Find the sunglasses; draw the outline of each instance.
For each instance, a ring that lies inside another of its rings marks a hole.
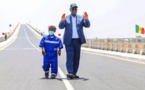
[[[73,11],[78,9],[76,8],[72,8]]]

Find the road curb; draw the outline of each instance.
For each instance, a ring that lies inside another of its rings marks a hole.
[[[89,48],[83,48],[82,46],[81,50],[83,51],[95,53],[104,55],[108,55],[118,57],[125,58],[134,59],[145,60],[145,56],[139,55],[135,54],[137,55],[133,54],[121,53],[117,52],[107,51],[101,50],[97,50]]]

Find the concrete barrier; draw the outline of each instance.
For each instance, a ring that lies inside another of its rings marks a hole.
[[[136,44],[132,44],[132,51],[135,55],[136,53]]]
[[[123,52],[123,43],[120,43],[120,52]]]
[[[19,22],[12,31],[14,31],[10,33],[7,37],[8,40],[11,36],[12,36],[19,25]],[[4,37],[0,37],[0,43],[6,40],[5,39]]]
[[[15,29],[11,36],[5,41],[1,42],[0,45],[0,50],[1,50],[9,45],[13,42],[14,42],[14,41],[16,38],[18,34],[20,23],[18,23],[16,27],[17,28],[13,28]]]
[[[128,52],[129,44],[127,43],[125,44],[125,48],[124,52],[128,53],[126,52]]]
[[[4,37],[0,37],[0,43],[6,40],[5,39]]]
[[[118,51],[118,44],[116,43],[114,43],[113,51]]]
[[[145,55],[145,45],[141,44],[143,45],[140,45],[140,53],[141,55]]]
[[[140,53],[143,52],[143,44],[138,44],[138,51],[137,49],[138,54],[142,54]]]

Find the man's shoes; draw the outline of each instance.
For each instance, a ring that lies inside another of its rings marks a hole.
[[[49,73],[45,73],[45,78],[48,78],[49,77]]]
[[[74,75],[74,78],[78,79],[79,77],[80,76]]]
[[[57,78],[56,77],[56,74],[52,73],[50,78],[53,79]]]
[[[67,78],[72,79],[74,78],[74,75],[72,74],[67,74]]]
[[[57,77],[55,75],[51,75],[51,79],[55,79]]]

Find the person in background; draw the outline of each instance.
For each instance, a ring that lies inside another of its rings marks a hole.
[[[7,39],[7,33],[3,34],[5,35],[5,42]]]

